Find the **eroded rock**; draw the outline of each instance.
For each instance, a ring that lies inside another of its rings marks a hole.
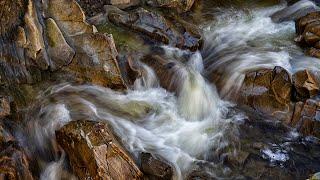
[[[305,101],[307,102],[299,102],[295,104],[294,112],[292,118],[286,123],[293,127],[294,127],[300,132],[305,135],[311,135],[315,136],[319,138],[320,136],[320,100],[309,99]]]
[[[29,169],[29,161],[25,153],[15,140],[13,136],[6,130],[5,129],[2,122],[0,124],[0,177],[1,179],[5,179],[28,180],[32,180],[34,179]]]
[[[116,140],[107,124],[90,121],[73,121],[56,132],[57,141],[67,153],[74,173],[81,179],[120,179],[124,180],[131,179],[141,179],[143,175],[128,154]]]
[[[304,70],[298,72],[293,75],[293,83],[297,94],[296,97],[299,100],[305,100],[309,98],[311,98],[319,94],[320,90],[320,83],[319,78],[317,78],[316,74],[308,70]]]
[[[71,62],[75,54],[75,52],[69,45],[66,41],[62,33],[53,19],[50,18],[46,20],[46,30],[48,41],[48,48],[47,50],[49,55],[51,59],[51,69],[55,70],[67,65]]]
[[[163,160],[161,158],[153,156],[152,154],[148,153],[141,153],[141,166],[142,170],[150,179],[167,180],[172,179],[173,175],[173,168]]]
[[[305,52],[309,55],[315,57],[320,57],[320,12],[312,12],[301,18],[296,21],[296,31],[298,35],[296,39],[295,40],[303,46],[310,48]]]
[[[176,22],[175,21],[176,25],[172,24],[160,14],[155,12],[152,12],[142,8],[139,8],[129,13],[109,8],[105,11],[108,13],[108,17],[111,22],[119,26],[122,26],[131,29],[131,30],[142,34],[157,42],[164,44],[168,44],[182,49],[188,49],[194,51],[198,50],[202,45],[202,38],[199,32],[196,27],[188,26],[182,23]]]
[[[238,99],[239,104],[244,104],[263,114],[271,115],[281,119],[283,118],[286,119],[290,116],[292,87],[290,75],[286,70],[281,67],[276,67],[273,69],[266,69],[258,70],[253,72],[247,73],[243,84],[240,91],[241,95],[240,99]]]

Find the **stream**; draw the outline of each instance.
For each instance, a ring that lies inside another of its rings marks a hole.
[[[294,22],[273,23],[269,16],[286,5],[272,5],[249,1],[247,5],[240,6],[230,1],[228,7],[214,5],[209,2],[205,2],[199,14],[203,22],[198,24],[204,32],[204,46],[202,50],[194,53],[167,46],[159,47],[167,59],[183,62],[174,70],[174,75],[169,82],[177,88],[173,91],[169,91],[162,87],[156,74],[151,67],[141,62],[141,66],[145,72],[142,77],[136,80],[132,89],[125,92],[119,92],[103,87],[91,85],[77,85],[66,83],[54,85],[39,94],[37,104],[31,108],[25,126],[18,127],[15,135],[21,144],[27,148],[29,154],[35,156],[41,170],[40,179],[76,179],[68,170],[67,162],[63,152],[57,151],[57,145],[55,141],[55,131],[72,121],[84,119],[105,122],[111,125],[116,134],[130,153],[138,160],[141,152],[148,152],[162,157],[174,167],[174,179],[273,179],[302,179],[307,177],[315,171],[320,171],[320,149],[319,140],[314,137],[304,137],[294,130],[275,120],[255,114],[245,109],[241,109],[234,100],[244,80],[246,72],[262,68],[272,68],[276,66],[281,66],[291,74],[301,69],[309,69],[315,71],[320,71],[320,60],[304,56],[302,49],[294,43],[295,29]]]

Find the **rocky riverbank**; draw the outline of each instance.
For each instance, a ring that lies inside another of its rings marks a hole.
[[[23,128],[41,128],[31,123],[30,114],[39,109],[38,105],[39,97],[46,97],[46,89],[50,86],[63,83],[96,85],[106,87],[124,94],[132,90],[137,79],[145,77],[148,72],[141,62],[151,67],[160,81],[159,85],[178,96],[184,85],[180,82],[172,83],[179,74],[176,69],[184,69],[184,58],[195,52],[199,54],[204,45],[205,37],[197,22],[198,11],[203,5],[203,1],[187,0],[152,0],[148,1],[132,0],[45,0],[41,1],[31,0],[18,0],[14,1],[0,0],[0,83],[0,144],[0,174],[5,179],[43,179],[54,176],[48,172],[44,172],[45,161],[57,160],[55,156],[67,156],[67,164],[55,175],[57,179],[77,178],[82,179],[173,179],[178,177],[174,165],[158,155],[143,151],[135,157],[116,133],[111,125],[106,122],[98,122],[93,119],[83,119],[64,124],[53,124],[52,128],[59,128],[47,137],[51,143],[49,149],[53,152],[44,159],[36,157],[39,152],[22,143],[23,136],[16,131],[30,133]],[[265,151],[265,144],[254,141],[253,135],[241,131],[240,134],[246,134],[241,143],[248,149],[232,154],[228,145],[216,155],[209,156],[210,160],[222,162],[234,170],[233,175],[239,173],[251,178],[284,178],[305,177],[319,170],[320,166],[314,159],[320,158],[315,152],[319,146],[320,130],[320,72],[306,69],[291,73],[279,65],[271,69],[261,68],[246,73],[244,81],[233,101],[250,114],[258,114],[259,118],[267,117],[282,123],[275,129],[276,133],[293,129],[307,137],[312,137],[316,139],[310,146],[311,165],[298,174],[293,170],[294,166],[290,164],[286,174],[282,176],[280,167],[272,168],[258,154]],[[296,19],[297,38],[294,40],[305,49],[308,55],[320,58],[319,12],[315,11]],[[114,113],[121,113],[132,119],[148,114],[153,109],[145,104],[129,104],[113,108]],[[158,46],[168,46],[188,53],[179,57],[177,61],[158,48]],[[253,126],[258,134],[269,128],[262,128],[249,119],[242,127],[250,131]],[[210,175],[201,173],[196,169],[185,178],[192,179],[207,179]],[[215,85],[218,74],[214,71],[208,79]],[[298,150],[303,142],[297,142],[294,154],[299,154]],[[255,168],[259,164],[259,171],[254,174]],[[55,97],[49,97],[50,100],[55,101]],[[45,116],[52,117],[44,113],[40,118]],[[250,145],[244,141],[251,141]],[[42,138],[36,136],[32,139]]]

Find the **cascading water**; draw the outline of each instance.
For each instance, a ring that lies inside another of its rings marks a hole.
[[[296,46],[294,42],[295,28],[294,22],[284,22],[279,24],[272,22],[270,15],[286,6],[282,5],[269,8],[257,9],[250,11],[232,9],[228,10],[223,9],[223,14],[216,17],[217,20],[210,24],[204,26],[205,36],[206,39],[203,51],[205,68],[206,69],[205,76],[209,79],[217,83],[221,96],[230,99],[235,95],[241,86],[246,72],[264,68],[274,68],[276,65],[285,68],[290,74],[302,68],[301,64],[306,69],[320,69],[320,64],[318,60],[313,58],[309,58],[301,63],[302,57],[304,56],[300,48]]]
[[[191,168],[195,166],[198,162],[205,161],[210,150],[217,150],[225,147],[232,143],[227,135],[224,131],[228,130],[229,134],[236,137],[237,129],[233,123],[243,119],[242,115],[237,115],[230,118],[226,118],[226,114],[231,105],[220,100],[214,88],[207,84],[200,74],[192,68],[187,68],[187,77],[179,80],[184,80],[180,95],[177,97],[163,89],[151,84],[157,85],[157,79],[154,78],[154,72],[148,66],[143,65],[145,72],[144,76],[137,80],[137,89],[123,94],[104,88],[96,86],[73,86],[69,84],[64,84],[53,87],[43,94],[49,94],[41,98],[43,103],[36,121],[29,122],[32,127],[36,126],[33,139],[39,148],[47,147],[54,135],[54,131],[73,120],[88,119],[98,121],[105,121],[112,125],[116,133],[121,139],[124,144],[137,158],[140,152],[146,151],[154,154],[159,155],[174,165],[176,172],[176,179],[181,179],[187,175]],[[42,174],[45,177],[52,176],[50,171],[55,171],[61,169],[61,160],[53,164],[50,164]]]
[[[232,174],[228,167],[220,166],[224,156],[224,150],[229,150],[235,154],[240,145],[239,128],[246,117],[237,111],[231,103],[221,100],[215,86],[208,83],[206,78],[210,80],[214,79],[220,90],[220,96],[230,98],[240,87],[244,78],[245,72],[259,68],[271,68],[275,66],[281,66],[293,73],[302,67],[297,59],[305,58],[298,47],[292,41],[294,30],[294,25],[291,21],[279,24],[274,24],[268,16],[283,6],[276,6],[271,8],[257,9],[248,12],[223,9],[223,14],[216,17],[217,21],[204,26],[205,45],[202,52],[193,53],[163,46],[165,58],[175,61],[179,60],[179,66],[174,66],[173,73],[169,85],[175,86],[175,90],[170,92],[160,87],[160,81],[153,69],[145,64],[140,63],[142,76],[135,81],[133,89],[125,93],[118,92],[98,86],[62,84],[51,87],[39,96],[39,106],[31,112],[38,112],[31,115],[25,128],[17,135],[30,154],[37,154],[39,167],[42,171],[40,179],[60,179],[66,177],[74,177],[66,172],[64,153],[59,151],[55,141],[55,131],[71,121],[80,120],[90,120],[106,122],[110,124],[126,148],[137,158],[141,152],[145,151],[162,157],[175,167],[175,179],[184,179],[195,169],[200,169],[208,174],[210,178],[217,178],[226,177],[230,178],[243,177],[237,174]],[[290,160],[289,155],[281,152],[290,152],[290,150],[281,151],[273,143],[283,138],[269,136],[267,138],[257,137],[268,143],[281,155],[283,162]],[[318,69],[320,63],[314,64],[315,59],[309,58],[313,63],[305,63],[304,67]],[[278,154],[269,149],[265,149],[262,153],[267,158]],[[30,134],[26,137],[20,134]],[[247,133],[255,130],[249,129]]]

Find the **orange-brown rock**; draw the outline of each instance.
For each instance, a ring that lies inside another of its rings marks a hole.
[[[263,114],[270,115],[274,116],[280,119],[286,119],[290,117],[291,103],[290,103],[292,92],[292,88],[291,79],[289,73],[284,69],[280,67],[276,67],[273,69],[263,69],[247,73],[243,84],[240,91],[240,96],[241,96],[238,100],[239,104],[244,104]]]
[[[299,102],[295,104],[294,112],[292,118],[288,121],[286,123],[293,127],[294,127],[300,132],[305,135],[311,135],[315,136],[319,138],[320,136],[320,100],[309,99],[305,102]]]
[[[311,98],[319,94],[320,90],[320,80],[318,76],[317,78],[317,75],[311,71],[307,70],[303,70],[294,74],[292,78],[293,79],[293,83],[296,91],[296,99],[300,100],[304,100],[310,98]]]
[[[73,121],[56,132],[57,141],[66,152],[69,158],[71,166],[75,175],[76,175],[81,179],[117,179],[121,180],[134,179],[142,179],[143,174],[136,165],[129,155],[119,143],[106,123],[87,121]]]

